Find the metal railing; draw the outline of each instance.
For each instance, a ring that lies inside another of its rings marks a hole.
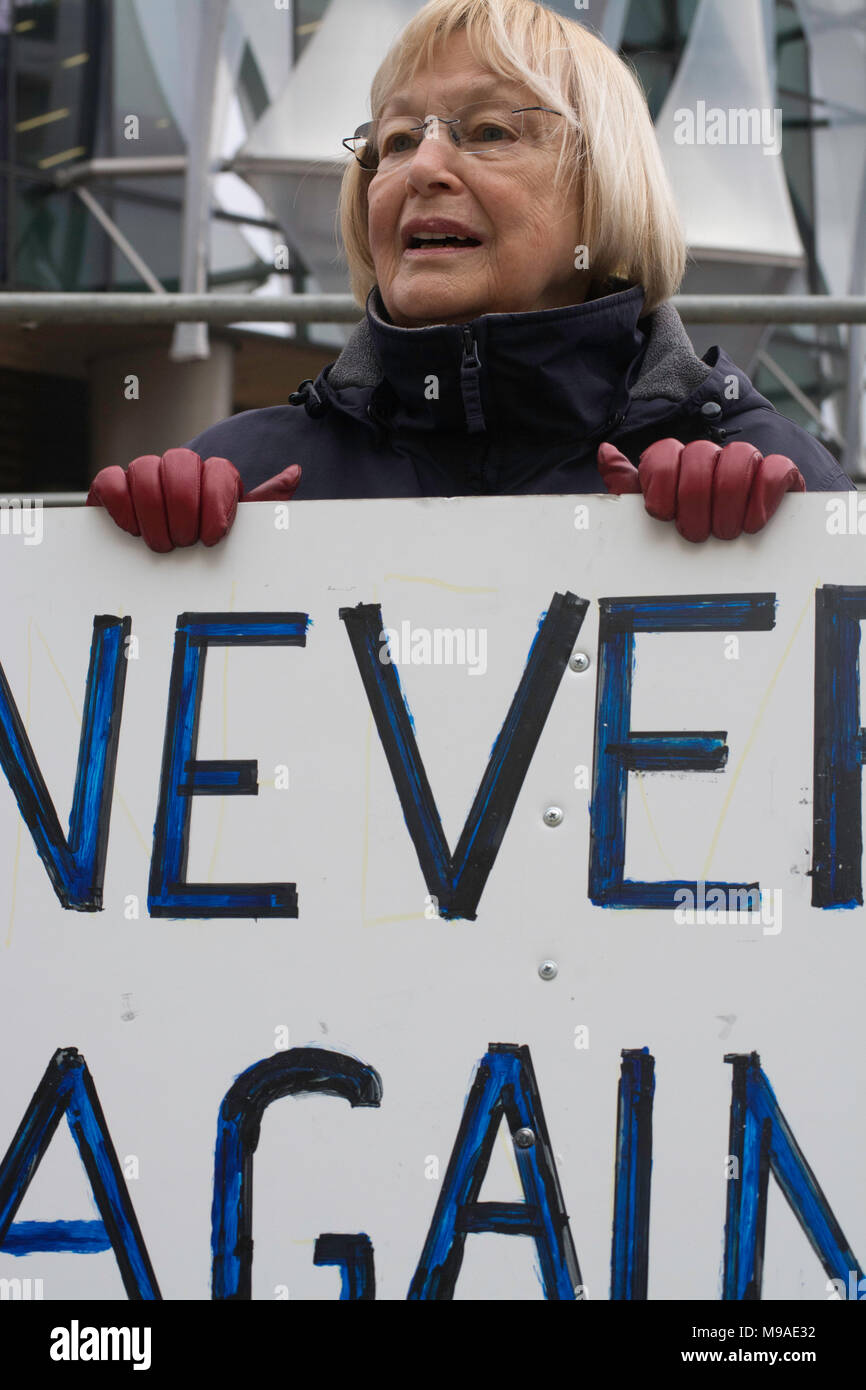
[[[133,324],[169,324],[197,322],[218,326],[257,322],[354,324],[363,314],[353,297],[343,294],[290,295],[270,298],[243,295],[148,293],[28,293],[8,292],[0,294],[0,323],[30,328],[52,323]],[[866,324],[866,296],[680,295],[671,301],[686,323],[771,324]]]
[[[352,297],[344,294],[296,295],[267,298],[244,295],[151,293],[9,293],[0,294],[0,323],[34,327],[44,324],[71,323],[153,325],[191,322],[222,326],[242,322],[323,323],[356,323],[363,313]]]
[[[0,325],[13,325],[24,331],[52,324],[176,325],[182,323],[218,326],[255,323],[356,324],[363,314],[354,298],[345,294],[319,294],[258,297],[225,294],[0,292]],[[686,324],[823,325],[849,324],[849,404],[844,453],[850,475],[861,477],[863,327],[866,323],[866,296],[679,295],[671,301]],[[796,386],[792,393],[815,419],[821,419],[816,408],[798,395]],[[84,501],[84,494],[66,494],[62,500],[67,504]],[[851,384],[857,381],[857,396],[851,396]],[[59,494],[45,502],[60,505]],[[781,377],[777,364],[772,364],[774,375]],[[834,433],[837,443],[843,443],[842,437]]]

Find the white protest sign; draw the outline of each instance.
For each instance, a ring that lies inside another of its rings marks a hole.
[[[0,540],[2,588],[0,779],[0,1035],[5,1059],[0,1087],[0,1289],[6,1297],[326,1299],[515,1299],[589,1297],[672,1299],[775,1298],[858,1298],[866,1217],[859,1157],[866,1139],[860,1018],[866,946],[861,880],[859,621],[866,613],[866,552],[854,496],[787,498],[765,536],[693,547],[647,517],[637,499],[545,497],[243,506],[226,545],[154,557],[97,511],[46,511],[39,545],[11,529]]]

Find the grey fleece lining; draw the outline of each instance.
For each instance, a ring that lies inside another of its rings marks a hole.
[[[638,378],[631,392],[633,399],[646,400],[665,398],[675,402],[687,398],[702,384],[713,370],[697,356],[676,310],[670,303],[663,303],[649,318],[649,338]]]
[[[676,402],[688,398],[706,379],[713,370],[697,357],[676,310],[670,303],[664,303],[648,317],[649,337],[639,375],[631,391],[632,398],[640,400],[663,398]],[[333,389],[375,387],[382,379],[382,371],[375,354],[369,325],[366,317],[354,330],[347,344],[329,372],[328,381]]]
[[[350,387],[374,387],[382,380],[383,372],[374,352],[372,336],[366,317],[354,329],[346,345],[333,365],[328,375],[329,385],[338,390]]]

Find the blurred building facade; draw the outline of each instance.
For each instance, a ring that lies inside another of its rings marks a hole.
[[[345,154],[340,141],[366,116],[370,79],[393,36],[421,5],[419,0],[0,0],[0,291],[192,290],[270,295],[347,288],[346,272],[335,245],[334,211]],[[684,0],[550,0],[550,7],[590,25],[632,63],[642,79],[691,247],[685,293],[866,293],[866,2],[859,0]],[[0,329],[0,492],[81,489],[99,466],[170,447],[233,410],[278,403],[334,355],[346,333],[341,328],[243,325],[219,331],[112,326]],[[844,458],[846,414],[862,402],[862,359],[853,392],[851,333],[843,327],[701,327],[691,333],[699,352],[720,341],[774,403]],[[778,150],[770,149],[771,127],[752,126],[750,139],[712,141],[712,111],[734,109],[778,117]],[[685,112],[695,119],[691,141],[683,138]]]

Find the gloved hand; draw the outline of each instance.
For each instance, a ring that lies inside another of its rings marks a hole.
[[[675,521],[677,530],[687,541],[704,542],[711,534],[722,540],[734,539],[744,531],[751,535],[766,526],[787,491],[805,492],[807,484],[793,461],[777,453],[764,457],[754,446],[738,441],[721,446],[702,439],[685,445],[672,438],[653,443],[642,455],[636,469],[614,445],[604,442],[598,449],[598,468],[609,491],[614,494],[643,493],[647,511],[658,520]]]
[[[159,457],[152,454],[134,459],[125,470],[116,465],[105,468],[94,478],[85,504],[105,507],[117,525],[134,536],[141,536],[152,550],[162,553],[199,542],[212,547],[227,534],[234,522],[238,502],[291,499],[300,481],[301,468],[294,464],[245,495],[238,470],[226,459],[214,457],[204,461],[190,449],[176,448]]]

